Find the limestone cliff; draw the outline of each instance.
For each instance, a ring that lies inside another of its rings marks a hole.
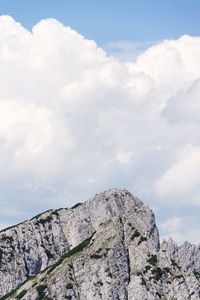
[[[0,291],[2,296],[9,293],[1,299],[48,299],[79,299],[83,300],[102,299],[116,299],[151,300],[155,299],[172,300],[195,300],[200,299],[200,246],[195,246],[185,242],[180,248],[172,240],[164,241],[160,246],[158,232],[153,214],[149,207],[133,196],[128,191],[113,189],[97,195],[84,203],[70,209],[62,209],[55,211],[49,211],[23,223],[6,230],[0,233],[1,264],[0,277]]]

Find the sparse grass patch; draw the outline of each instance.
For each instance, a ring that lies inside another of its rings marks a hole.
[[[97,254],[94,254],[90,255],[90,258],[93,259],[101,259],[102,257],[102,255]]]
[[[34,224],[39,226],[39,224],[42,224],[43,226],[47,223],[51,222],[52,220],[52,216],[49,216],[45,218],[37,219],[37,221],[35,222],[36,223]]]
[[[157,255],[151,255],[151,256],[147,261],[148,263],[154,266],[156,265],[157,261]]]
[[[143,272],[144,273],[148,272],[151,268],[151,266],[150,265],[146,265]]]
[[[103,286],[103,282],[100,280],[96,282],[95,285],[98,285]]]
[[[156,268],[151,270],[151,272],[154,276],[152,278],[157,281],[161,279],[161,277],[166,273],[159,267]]]
[[[146,282],[144,278],[142,276],[141,279],[141,283],[139,284],[144,285],[146,286]]]
[[[167,273],[171,274],[171,271],[169,267],[164,267],[163,270]]]
[[[173,267],[177,267],[180,271],[181,269],[181,267],[177,264],[175,260],[171,259],[171,263]]]
[[[200,279],[200,272],[198,272],[198,271],[194,269],[193,272],[193,273],[197,279]]]
[[[10,244],[13,240],[13,237],[12,236],[2,235],[1,240],[2,241],[10,242]]]
[[[66,289],[72,289],[73,288],[73,284],[72,283],[68,283],[67,285],[66,283]]]
[[[74,209],[82,205],[82,203],[79,203],[75,204],[75,205],[70,208],[73,209]]]
[[[83,241],[78,245],[64,255],[52,266],[47,269],[47,274],[51,273],[56,267],[62,263],[64,259],[68,258],[75,254],[80,252],[89,245],[90,242],[95,233],[94,233],[87,239],[86,239]]]
[[[59,214],[57,210],[54,210],[52,213],[52,215],[58,216]]]
[[[174,278],[179,279],[184,278],[182,274],[178,275],[175,275]]]
[[[20,292],[16,297],[17,300],[21,299],[27,292],[27,290],[24,290]]]
[[[2,249],[0,249],[0,260],[1,260],[3,256],[3,252],[4,253]]]
[[[47,249],[45,249],[45,252],[48,258],[49,259],[54,258],[54,255]]]
[[[108,220],[100,224],[100,226],[105,226],[111,223],[112,221],[112,219],[108,219]]]
[[[138,237],[140,236],[140,232],[138,230],[134,230],[136,231],[132,234],[131,239],[132,240],[133,240]]]
[[[47,285],[40,285],[36,287],[36,288],[38,295],[37,300],[41,300],[44,299],[45,295],[45,291],[47,287]]]
[[[139,241],[138,244],[139,246],[142,242],[147,241],[147,238],[143,236],[141,236]]]

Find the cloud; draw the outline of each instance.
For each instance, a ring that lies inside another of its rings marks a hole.
[[[181,232],[180,232],[182,224],[182,218],[178,217],[171,217],[169,218],[160,224],[160,228],[163,234],[162,237],[167,240],[168,239],[171,237],[172,238],[176,241],[179,242],[181,241],[182,242],[181,238],[182,238]]]
[[[171,98],[162,114],[172,123],[180,123],[184,122],[189,124],[189,123],[194,124],[199,122],[200,106],[200,102],[199,98],[200,92],[200,80],[198,79],[191,84],[188,89],[184,90],[185,89],[182,90],[173,97]]]
[[[161,230],[162,239],[168,240],[170,237],[180,245],[186,241],[186,240],[191,242],[192,243],[199,244],[199,238],[200,230],[197,228],[195,228],[195,223],[189,218],[185,216],[181,217],[174,216],[166,219],[162,222],[160,224],[160,232]]]
[[[188,201],[188,199],[185,199],[185,195],[188,197],[190,193],[190,203],[198,201],[199,204],[199,199],[197,198],[200,193],[199,181],[200,175],[200,147],[186,146],[184,150],[180,152],[179,158],[159,179],[156,183],[155,187],[157,191],[160,195],[168,195],[172,196],[172,202],[173,200],[173,196],[181,195],[182,197],[181,202],[183,203],[184,200]]]
[[[131,61],[124,62],[109,55],[93,41],[88,40],[75,31],[53,19],[43,20],[32,28],[32,32],[28,31],[8,16],[0,16],[0,160],[1,171],[0,180],[2,214],[2,223],[21,221],[17,213],[15,218],[8,213],[11,207],[28,217],[39,211],[53,207],[70,206],[76,201],[81,202],[96,193],[114,186],[128,188],[143,200],[156,207],[158,213],[166,205],[174,206],[175,200],[177,205],[199,205],[198,190],[200,144],[199,133],[199,119],[200,41],[199,37],[184,36],[177,40],[166,40],[150,47]]]

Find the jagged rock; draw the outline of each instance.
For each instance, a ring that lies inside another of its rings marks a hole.
[[[1,265],[0,277],[1,283],[1,296],[10,291],[13,291],[2,299],[48,299],[78,299],[85,300],[112,299],[151,300],[155,299],[172,300],[195,300],[200,299],[200,247],[185,243],[179,248],[171,239],[163,242],[160,247],[158,232],[153,214],[149,207],[125,190],[113,189],[97,195],[86,202],[71,209],[61,209],[57,211],[49,211],[23,223],[6,230],[0,233]]]

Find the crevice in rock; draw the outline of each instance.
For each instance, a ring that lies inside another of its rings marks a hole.
[[[122,217],[119,217],[120,224],[122,225],[122,241],[123,247],[126,253],[126,257],[127,269],[127,285],[125,287],[125,292],[126,300],[128,300],[128,290],[127,288],[130,282],[131,278],[130,260],[129,255],[129,251],[126,246],[125,243],[125,236],[124,223]]]
[[[29,268],[25,257],[23,257],[25,271],[25,275],[28,279],[30,275],[30,273]]]

